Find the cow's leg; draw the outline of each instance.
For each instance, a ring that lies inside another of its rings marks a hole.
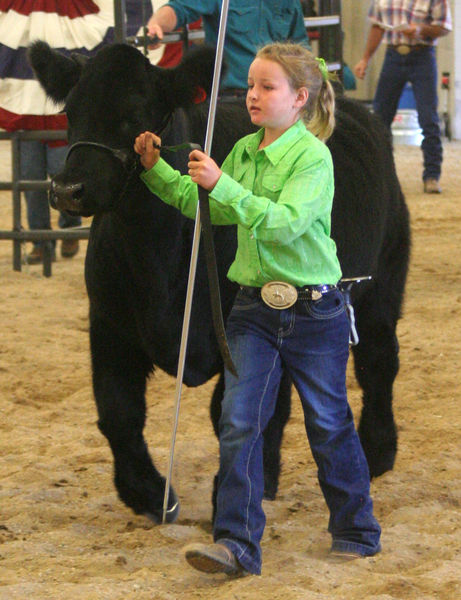
[[[98,426],[109,442],[114,458],[114,481],[120,499],[137,514],[144,514],[156,522],[161,522],[165,484],[165,478],[161,476],[153,464],[143,437],[143,430],[145,422],[145,397],[146,379],[151,369],[151,364],[145,354],[122,339],[102,321],[92,318],[90,330],[93,376],[93,385],[99,418]],[[175,493],[170,489],[167,519],[170,523],[176,519],[179,507]]]
[[[280,471],[280,450],[284,428],[288,420],[290,414],[291,400],[291,380],[288,375],[284,372],[281,379],[275,411],[264,432],[263,460],[264,468],[264,478],[265,484],[264,497],[271,500],[275,499],[278,487]],[[221,403],[224,391],[224,378],[222,375],[218,381],[212,397],[210,411],[213,425],[216,436],[218,436],[219,426],[219,420],[221,413]],[[213,493],[213,507],[215,507],[216,487],[216,477],[215,477]]]
[[[393,383],[398,371],[399,364],[398,357],[398,343],[395,334],[395,326],[380,321],[380,315],[375,314],[373,319],[373,307],[362,307],[356,312],[357,328],[360,339],[359,344],[353,348],[355,372],[358,381],[363,391],[363,406],[358,430],[361,441],[368,463],[371,477],[378,476],[393,468],[397,447],[397,434],[393,415],[392,402],[392,393]]]
[[[360,342],[353,349],[356,377],[363,390],[363,407],[358,430],[368,462],[371,477],[378,476],[393,468],[397,449],[397,433],[393,415],[393,384],[399,368],[399,347],[396,335],[396,328],[402,302],[407,269],[407,263],[405,259],[405,245],[401,245],[398,261],[394,263],[388,263],[388,278],[382,277],[378,285],[371,286],[360,300],[356,310],[356,321]]]
[[[371,477],[376,477],[393,468],[397,449],[397,433],[393,415],[393,384],[399,368],[399,346],[396,334],[397,321],[400,317],[408,268],[410,249],[410,237],[408,213],[402,197],[400,212],[396,217],[395,224],[392,230],[392,241],[385,244],[386,254],[382,259],[378,274],[373,284],[364,293],[356,307],[356,320],[360,343],[353,348],[356,377],[363,390],[363,407],[358,430],[367,459]]]

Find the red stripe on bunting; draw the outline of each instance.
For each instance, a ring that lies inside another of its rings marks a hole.
[[[67,117],[65,113],[60,113],[53,115],[21,115],[11,112],[0,107],[0,127],[8,131],[15,131],[20,129],[29,130],[54,130],[67,129]]]
[[[59,16],[71,18],[71,19],[84,16],[90,14],[98,13],[101,9],[91,0],[0,0],[0,11],[5,12],[12,10],[22,15],[28,16],[33,12],[42,12],[59,14]]]

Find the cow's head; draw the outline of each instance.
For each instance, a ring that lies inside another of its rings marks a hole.
[[[38,80],[48,96],[57,103],[64,103],[69,125],[68,138],[72,147],[62,172],[53,179],[50,199],[53,207],[84,216],[112,209],[122,193],[135,158],[133,147],[135,136],[146,130],[161,131],[170,114],[177,108],[191,106],[199,86],[209,91],[211,85],[214,65],[214,49],[206,48],[188,54],[180,65],[173,69],[162,69],[154,66],[136,49],[124,44],[116,44],[103,48],[91,59],[76,55],[67,57],[51,49],[46,43],[39,41],[32,44],[29,50],[29,60]]]

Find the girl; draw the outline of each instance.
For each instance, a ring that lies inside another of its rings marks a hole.
[[[380,527],[374,517],[369,492],[369,472],[347,400],[345,384],[349,329],[343,297],[336,285],[341,275],[335,244],[329,233],[334,186],[331,154],[324,143],[334,128],[334,95],[325,63],[300,45],[278,42],[262,48],[249,68],[247,106],[252,121],[260,130],[238,141],[220,169],[210,157],[197,150],[190,152],[189,175],[182,176],[163,161],[151,142],[161,145],[161,140],[149,131],[137,136],[134,147],[146,169],[141,176],[150,190],[189,217],[194,219],[198,200],[197,183],[210,191],[210,208],[213,224],[238,224],[238,250],[227,276],[241,286],[227,323],[228,342],[239,378],[226,371],[220,430],[220,463],[213,544],[192,544],[185,548],[186,560],[195,568],[208,573],[223,572],[230,575],[261,574],[261,542],[266,518],[262,509],[264,486],[262,460],[262,433],[272,415],[283,365],[289,372],[301,399],[307,435],[318,470],[318,479],[330,512],[329,529],[332,536],[332,553],[345,557],[371,556],[380,551]]]

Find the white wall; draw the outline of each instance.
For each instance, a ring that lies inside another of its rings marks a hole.
[[[443,71],[448,71],[451,76],[451,87],[448,99],[448,111],[451,116],[454,137],[461,140],[461,0],[450,0],[452,14],[454,26],[453,32],[438,41],[437,58],[439,73],[439,89],[440,107],[444,101],[443,93],[440,88],[440,79]],[[342,18],[344,37],[343,57],[345,62],[352,68],[362,56],[369,27],[367,14],[370,4],[369,0],[342,0]],[[386,47],[382,44],[375,54],[368,68],[368,72],[364,81],[357,80],[357,90],[348,92],[350,96],[365,100],[371,100],[374,94]]]

